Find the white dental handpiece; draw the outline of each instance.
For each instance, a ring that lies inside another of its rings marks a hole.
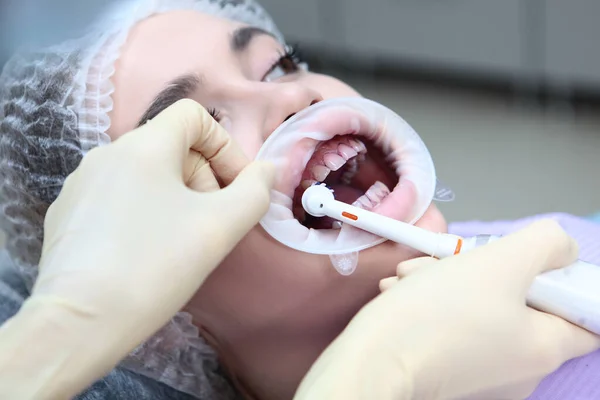
[[[451,234],[439,234],[334,200],[334,193],[325,184],[315,184],[306,190],[302,198],[302,205],[306,212],[316,217],[327,216],[379,236],[410,247],[437,258],[443,258],[462,253],[487,244],[500,238],[499,236],[481,235],[465,239]],[[528,293],[527,302],[531,307],[560,317],[600,336],[600,267],[582,261],[578,261],[564,268],[547,272],[536,277]]]
[[[566,267],[546,272],[536,277],[528,292],[527,303],[534,308],[560,317],[570,322],[594,333],[600,335],[600,267],[583,261],[579,260]],[[463,247],[464,251],[485,245],[500,238],[500,236],[488,235],[479,235],[471,238],[465,239]]]

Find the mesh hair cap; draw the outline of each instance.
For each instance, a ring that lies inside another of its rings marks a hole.
[[[195,10],[259,27],[274,34],[283,44],[283,38],[264,9],[252,0],[126,0],[109,9],[83,37],[48,48],[17,54],[7,63],[0,77],[0,227],[7,235],[6,247],[13,261],[23,275],[30,290],[35,280],[42,247],[44,216],[50,204],[56,199],[67,176],[76,169],[85,153],[94,147],[111,143],[107,131],[111,123],[108,114],[112,109],[112,94],[114,89],[110,79],[114,72],[114,65],[131,28],[138,22],[154,14],[177,10]],[[199,335],[198,329],[192,324],[191,315],[181,312],[153,337],[133,351],[122,365],[129,369],[160,381],[176,389],[202,399],[231,399],[239,397],[220,369],[216,354]]]

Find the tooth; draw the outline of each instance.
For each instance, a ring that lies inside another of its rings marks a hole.
[[[338,230],[342,228],[342,223],[339,221],[334,221],[332,225],[332,229]]]
[[[351,205],[358,208],[362,209],[366,209],[365,208],[362,204],[360,200],[362,199],[360,198],[354,201]]]
[[[357,141],[352,139],[348,141],[349,145],[358,153],[361,149],[361,147]]]
[[[363,209],[368,210],[372,209],[374,206],[371,202],[366,195],[363,195],[357,199],[352,205]]]
[[[358,169],[358,163],[355,157],[354,159],[349,160],[347,164],[347,169],[345,170],[352,173],[356,173]]]
[[[325,180],[331,171],[330,169],[322,165],[315,165],[311,170],[312,174],[316,181],[320,181],[321,182]]]
[[[351,205],[359,207],[361,204],[365,209],[370,210],[381,203],[381,202],[390,192],[386,185],[378,181],[370,187],[365,194],[360,197]]]
[[[301,183],[301,185],[302,189],[306,190],[307,189],[315,183],[318,182],[315,180],[303,180]]]
[[[354,176],[355,174],[356,173],[350,170],[346,170],[342,176],[342,180],[343,179],[351,180]]]
[[[387,187],[382,183],[378,181],[376,183],[371,186],[368,190],[366,194],[369,199],[371,199],[372,203],[375,205],[379,204],[386,195],[389,194],[389,190],[386,194],[386,191]]]
[[[365,144],[361,141],[358,139],[350,139],[349,142],[353,148],[355,150],[359,153],[366,153],[367,150]]]
[[[354,157],[358,154],[356,150],[349,146],[344,144],[340,144],[338,147],[338,153],[347,160],[349,160],[353,157]]]
[[[325,166],[326,165],[330,170],[335,171],[339,170],[346,162],[344,158],[337,154],[331,153],[324,155]]]
[[[342,183],[349,185],[356,174],[356,171],[346,171],[343,175],[341,179]]]
[[[366,154],[362,153],[359,153],[356,158],[358,164],[361,164],[365,162],[366,160]]]
[[[348,185],[352,182],[351,181],[356,175],[358,171],[358,164],[356,158],[353,158],[348,161],[346,165],[346,169],[341,177],[342,183]]]
[[[382,199],[391,193],[390,189],[383,183],[379,181],[378,181],[368,190],[374,190],[377,195]]]
[[[342,175],[341,179],[344,183],[348,184],[352,179],[353,178],[353,174],[351,171],[347,171]]]
[[[371,187],[365,194],[365,195],[369,200],[372,204],[374,206],[375,206],[380,203],[381,199],[377,192]]]

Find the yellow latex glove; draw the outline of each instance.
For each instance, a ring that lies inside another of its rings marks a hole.
[[[15,319],[5,324],[2,347],[5,360],[13,354],[12,366],[35,361],[36,366],[25,379],[32,379],[26,392],[17,392],[11,398],[26,399],[35,388],[34,398],[54,397],[63,398],[74,394],[108,371],[136,346],[162,326],[187,303],[211,272],[267,211],[274,172],[272,166],[262,163],[249,164],[241,149],[200,105],[189,99],[176,104],[142,127],[124,136],[108,146],[92,150],[73,174],[68,177],[58,198],[48,211],[45,223],[45,236],[39,275],[31,296]],[[4,383],[14,390],[17,386],[19,369],[9,366],[1,371]],[[35,353],[28,359],[28,350],[36,347]],[[218,181],[228,186],[221,190]],[[23,340],[29,335],[33,336],[29,342]]]
[[[298,392],[297,399],[412,399],[416,400],[467,399],[523,399],[532,392],[542,379],[569,359],[586,354],[600,347],[600,338],[557,317],[531,309],[525,305],[526,294],[534,278],[542,272],[571,264],[577,257],[577,245],[554,221],[541,221],[515,234],[462,255],[437,261],[428,258],[409,261],[398,265],[400,280],[396,278],[382,282],[385,292],[360,311],[345,331],[323,354],[306,377]]]

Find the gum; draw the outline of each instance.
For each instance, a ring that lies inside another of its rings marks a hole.
[[[410,217],[417,199],[417,190],[415,185],[410,181],[402,178],[399,183],[389,195],[383,199],[383,201],[372,210],[375,213],[401,221],[405,221]]]

